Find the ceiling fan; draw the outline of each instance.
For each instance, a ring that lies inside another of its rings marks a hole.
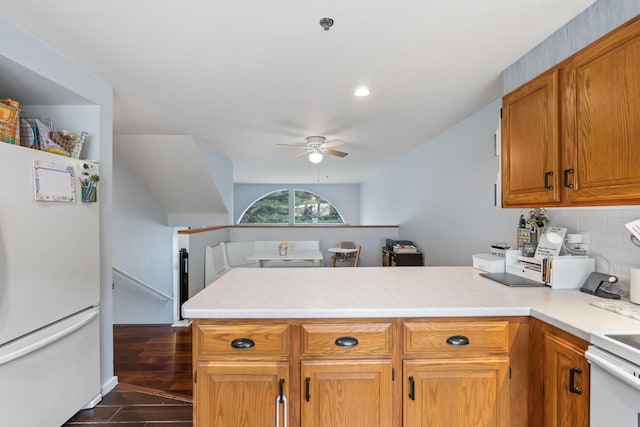
[[[330,141],[326,141],[326,138],[322,136],[310,136],[306,138],[306,143],[302,144],[277,144],[280,146],[286,147],[305,148],[305,150],[295,155],[294,158],[301,157],[308,154],[309,160],[313,163],[318,163],[322,161],[324,154],[335,155],[333,156],[344,157],[348,155],[348,153],[331,149],[334,147],[344,144],[343,141],[336,139]]]

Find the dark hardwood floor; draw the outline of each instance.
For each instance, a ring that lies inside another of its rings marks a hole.
[[[135,385],[188,396],[192,396],[192,360],[191,327],[172,327],[168,325],[114,325],[114,371],[120,383]]]
[[[114,325],[114,372],[120,383],[113,391],[109,392],[95,408],[81,411],[69,420],[64,426],[121,427],[183,427],[192,426],[192,393],[191,328],[175,328],[169,325]]]

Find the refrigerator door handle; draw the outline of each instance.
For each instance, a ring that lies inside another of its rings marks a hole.
[[[99,312],[97,311],[93,311],[88,313],[82,318],[75,323],[49,336],[44,339],[3,355],[0,355],[0,366],[8,363],[14,360],[36,351],[61,339],[73,333],[86,325],[98,316]]]

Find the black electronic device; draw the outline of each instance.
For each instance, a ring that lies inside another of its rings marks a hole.
[[[502,273],[481,273],[480,275],[487,278],[507,286],[512,287],[542,287],[546,286],[545,283],[540,282],[528,279],[515,274],[500,272]]]
[[[615,283],[619,280],[616,276],[604,273],[592,272],[587,278],[580,291],[600,297],[610,299],[620,299],[620,295],[608,291],[602,288],[603,285]]]

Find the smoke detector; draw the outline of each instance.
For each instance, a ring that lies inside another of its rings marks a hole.
[[[320,20],[319,23],[325,31],[327,31],[333,26],[334,22],[334,20],[330,18],[326,17]]]

